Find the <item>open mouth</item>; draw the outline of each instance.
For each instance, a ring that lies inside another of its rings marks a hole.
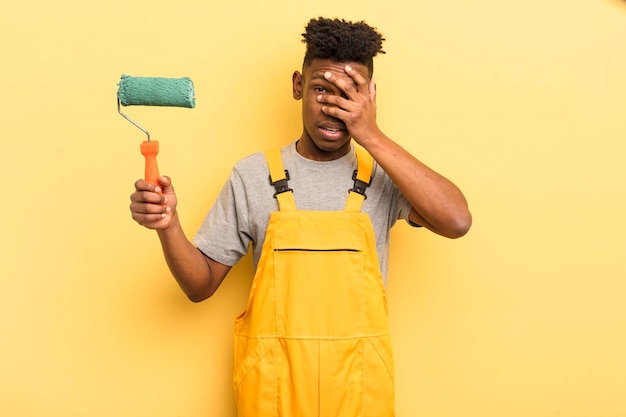
[[[342,124],[333,123],[331,124],[324,124],[319,127],[322,132],[326,135],[331,137],[335,137],[343,135],[346,131],[346,127]]]
[[[326,131],[329,132],[334,133],[341,132],[345,129],[339,128],[321,127],[321,129]]]
[[[345,135],[347,130],[344,128],[332,127],[324,126],[320,126],[319,130],[320,130],[321,134],[328,140],[336,140],[340,139]]]

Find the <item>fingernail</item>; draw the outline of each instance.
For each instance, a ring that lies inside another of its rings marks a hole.
[[[352,71],[352,67],[348,65],[346,65],[345,68],[346,72],[348,72]]]
[[[327,79],[331,78],[332,75],[331,72],[327,72],[329,71],[325,72],[324,77]]]

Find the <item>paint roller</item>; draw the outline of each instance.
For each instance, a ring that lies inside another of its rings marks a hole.
[[[140,149],[145,158],[145,181],[158,185],[159,170],[156,159],[159,149],[158,141],[151,140],[149,131],[144,128],[121,111],[121,106],[159,106],[195,108],[194,87],[192,80],[188,77],[178,78],[152,77],[139,77],[127,75],[122,75],[118,84],[117,101],[118,113],[146,134],[148,139],[141,143]]]

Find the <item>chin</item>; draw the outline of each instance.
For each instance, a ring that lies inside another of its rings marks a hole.
[[[320,142],[316,143],[316,147],[320,150],[326,152],[335,152],[349,147],[349,141],[343,141],[341,142]]]
[[[324,150],[335,151],[340,149],[348,145],[351,139],[351,138],[347,133],[341,137],[337,138],[328,138],[324,137],[313,140],[313,143],[320,149]]]

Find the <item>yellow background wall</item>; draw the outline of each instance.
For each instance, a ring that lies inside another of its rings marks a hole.
[[[626,150],[626,2],[615,0],[439,1],[314,0],[154,1],[0,0],[0,338],[0,415],[15,417],[234,416],[231,383],[232,318],[245,307],[252,263],[246,256],[212,299],[197,306],[187,301],[166,269],[155,234],[134,224],[127,209],[134,180],[143,175],[142,133],[116,114],[116,83],[122,73],[152,76],[190,76],[196,84],[197,109],[128,108],[127,113],[146,125],[161,144],[160,168],[175,180],[184,227],[192,236],[237,158],[294,140],[300,133],[300,105],[291,98],[290,76],[299,67],[304,49],[299,38],[308,19],[319,15],[367,21],[385,33],[387,54],[376,58],[379,124],[394,139],[463,188],[475,217],[472,231],[455,242],[401,224],[394,228],[389,286],[390,320],[397,364],[397,416],[410,417],[622,417],[626,415],[626,302],[624,157]]]

